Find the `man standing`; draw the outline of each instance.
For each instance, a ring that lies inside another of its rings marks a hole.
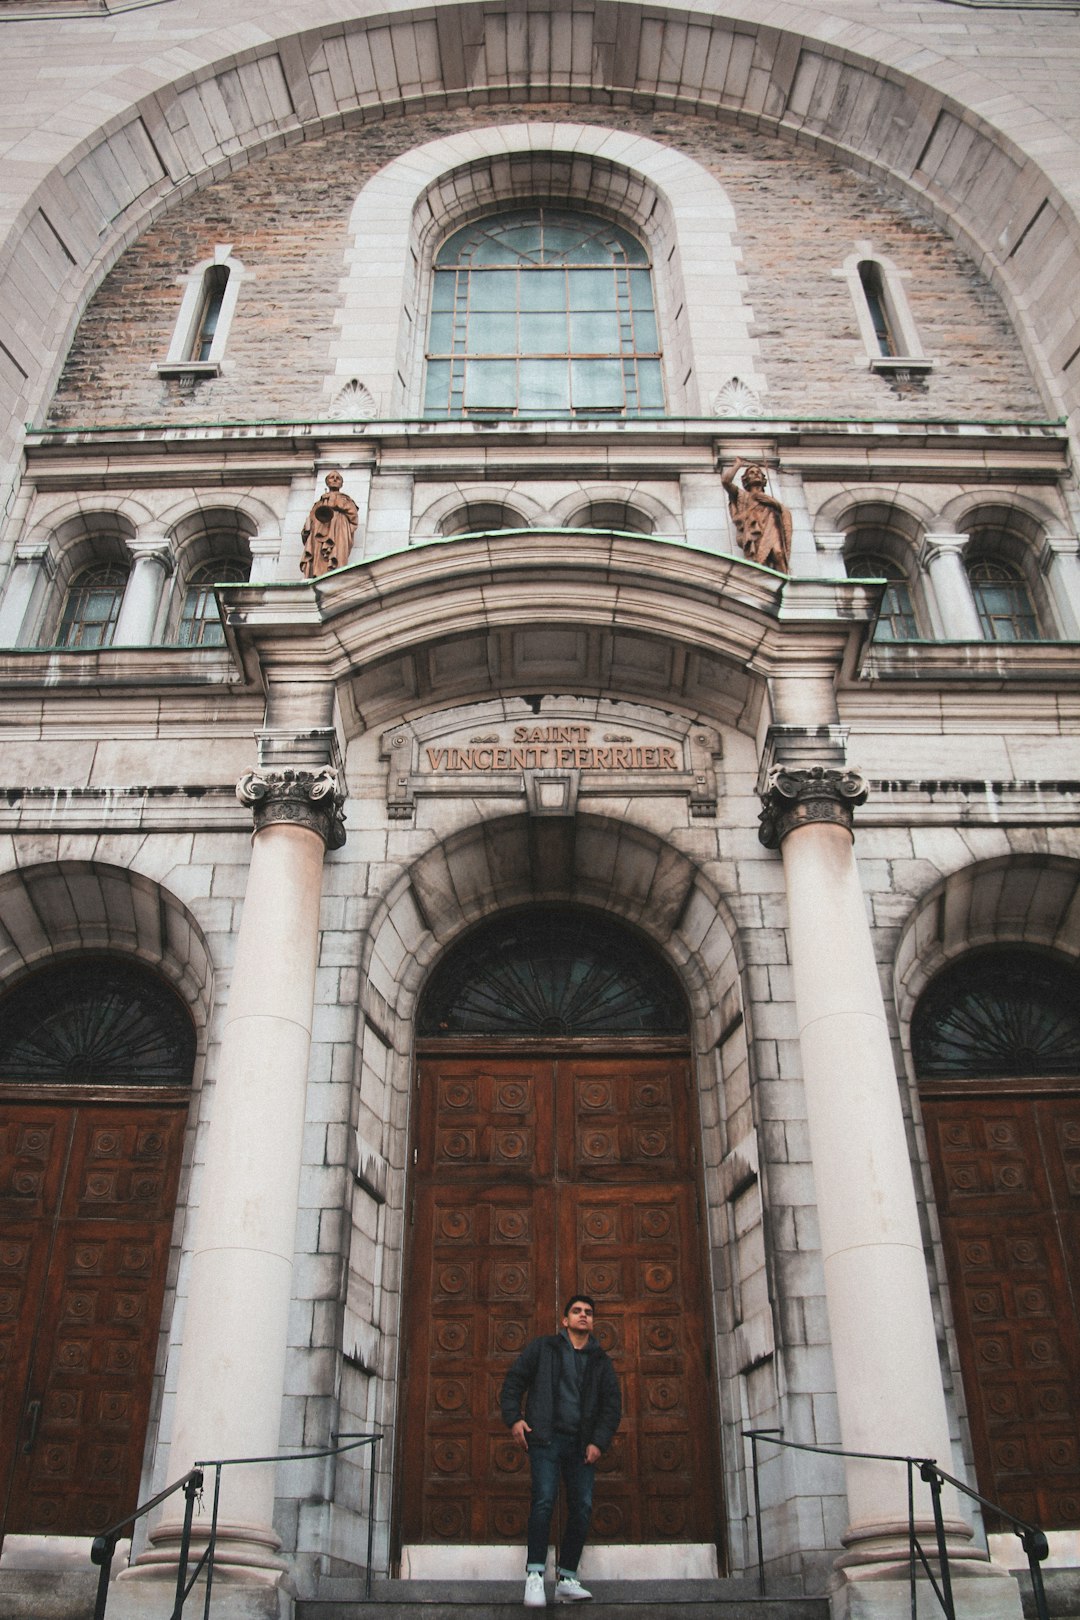
[[[557,1565],[556,1603],[586,1600],[592,1597],[576,1576],[591,1514],[596,1462],[612,1440],[621,1418],[621,1395],[613,1365],[593,1336],[594,1304],[588,1296],[574,1294],[566,1304],[560,1333],[533,1338],[517,1358],[504,1379],[500,1400],[503,1419],[530,1458],[531,1494],[524,1606],[546,1607],[544,1580],[549,1531],[561,1474],[566,1490],[566,1522]]]

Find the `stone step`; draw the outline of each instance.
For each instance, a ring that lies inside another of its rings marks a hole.
[[[790,1595],[761,1598],[755,1582],[740,1580],[627,1581],[597,1580],[589,1583],[594,1599],[586,1604],[558,1606],[566,1614],[574,1607],[594,1620],[828,1620],[828,1600]],[[375,1581],[370,1599],[365,1599],[361,1582],[329,1579],[321,1584],[319,1597],[297,1602],[295,1620],[466,1620],[509,1620],[521,1620],[523,1582],[477,1582]]]

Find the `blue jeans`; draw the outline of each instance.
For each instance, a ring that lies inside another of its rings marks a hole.
[[[543,1570],[546,1564],[550,1525],[558,1494],[560,1474],[566,1489],[566,1520],[559,1550],[558,1569],[559,1576],[576,1574],[591,1516],[596,1465],[585,1463],[581,1446],[576,1436],[556,1434],[547,1444],[531,1439],[528,1447],[531,1473],[531,1504],[528,1525],[527,1570]]]

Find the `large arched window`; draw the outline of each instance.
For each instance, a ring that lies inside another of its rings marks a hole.
[[[1074,969],[1037,951],[1017,948],[977,953],[965,957],[936,977],[918,1004],[912,1026],[913,1056],[920,1079],[970,1077],[987,1079],[1067,1076],[1080,1079],[1080,979]]]
[[[538,417],[655,416],[663,413],[664,395],[649,255],[643,244],[623,228],[596,216],[560,208],[539,207],[486,217],[453,233],[435,257],[427,352],[425,415],[438,418],[518,416]]]
[[[99,648],[111,645],[127,580],[127,570],[115,564],[95,564],[81,571],[73,580],[66,598],[58,635],[58,644],[63,647],[78,648]]]
[[[222,558],[201,564],[189,576],[178,627],[177,640],[180,645],[208,647],[224,645],[224,631],[220,619],[214,587],[218,584],[245,583],[248,578],[248,568],[237,558]]]
[[[845,565],[849,577],[858,579],[883,578],[888,582],[882,598],[878,619],[873,632],[873,640],[880,642],[909,641],[919,639],[919,630],[909,583],[901,567],[890,558],[875,553],[860,551],[845,556]]]
[[[974,559],[968,566],[968,574],[985,639],[998,642],[1035,641],[1040,639],[1040,630],[1029,590],[1019,567],[1014,563],[990,557]]]

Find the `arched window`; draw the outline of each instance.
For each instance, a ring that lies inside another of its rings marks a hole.
[[[893,322],[888,307],[886,290],[881,266],[874,260],[861,260],[858,266],[859,278],[879,351],[882,356],[895,356],[899,352]]]
[[[534,910],[503,917],[476,932],[451,951],[435,972],[423,997],[418,1028],[424,1036],[462,1035],[582,1036],[612,1034],[684,1034],[687,1028],[687,1008],[674,973],[626,929],[587,912]]]
[[[610,221],[565,209],[540,207],[490,216],[460,229],[448,239],[435,257],[427,352],[425,415],[440,418],[520,416],[538,417],[657,416],[665,406],[649,256],[641,241]]]
[[[877,623],[873,635],[874,641],[889,642],[907,641],[919,639],[919,629],[908,581],[901,567],[889,557],[860,551],[845,557],[845,566],[849,577],[858,579],[883,578],[889,582],[883,595]]]
[[[457,508],[439,523],[439,532],[446,537],[463,534],[509,529],[520,529],[528,526],[519,513],[499,502],[470,502],[464,506]]]
[[[115,631],[128,574],[122,567],[111,564],[96,564],[83,569],[73,580],[66,598],[58,635],[58,645],[70,648],[97,648],[110,646]]]
[[[648,534],[654,533],[653,521],[627,502],[613,501],[596,501],[574,514],[569,527],[586,528]]]
[[[233,558],[222,558],[204,563],[195,569],[189,577],[177,632],[177,641],[179,645],[208,647],[224,645],[224,635],[213,586],[218,584],[245,583],[249,572],[242,562]]]
[[[184,290],[166,358],[156,364],[155,370],[162,376],[213,376],[218,374],[239,296],[240,284],[249,274],[238,260],[232,258],[229,244],[217,244],[212,258],[195,266],[181,281]]]
[[[918,1003],[912,1026],[913,1055],[918,1075],[924,1079],[959,1077],[981,1078],[1080,1077],[1080,974],[1063,963],[1034,950],[1017,948],[973,953],[939,974]]]
[[[192,339],[191,352],[188,358],[200,362],[208,362],[211,358],[216,334],[218,329],[230,273],[225,265],[216,264],[208,268],[203,278],[202,300]]]
[[[115,958],[80,958],[41,969],[15,988],[0,1006],[0,1080],[52,1085],[190,1085],[196,1049],[195,1029],[182,1001],[166,983],[142,965]]]
[[[1020,569],[1016,564],[995,558],[975,558],[968,565],[967,570],[984,635],[987,640],[998,642],[1034,641],[1040,639],[1040,629],[1028,588]]]

